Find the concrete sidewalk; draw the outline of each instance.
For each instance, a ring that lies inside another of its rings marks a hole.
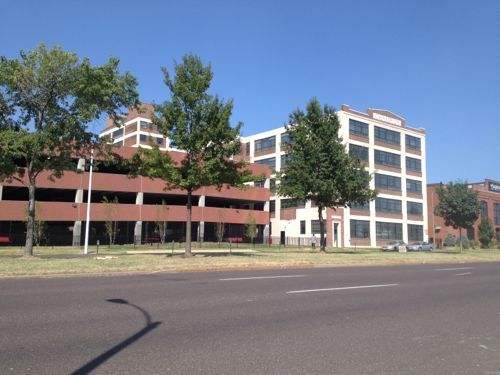
[[[252,249],[244,248],[236,248],[231,250],[227,249],[192,249],[192,254],[224,254],[253,253],[257,253],[257,251]],[[162,249],[155,250],[134,250],[126,251],[126,254],[184,254],[185,250],[183,249],[176,249],[172,250]]]

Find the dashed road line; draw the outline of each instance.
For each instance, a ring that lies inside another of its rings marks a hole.
[[[456,276],[461,276],[470,275],[471,273],[472,272],[468,272],[464,273],[456,274]]]
[[[298,290],[285,292],[288,294],[306,293],[313,292],[331,291],[348,290],[355,289],[374,288],[387,287],[400,285],[398,284],[380,284],[376,285],[372,285],[356,286],[347,287],[327,288],[320,289]]]
[[[294,278],[305,277],[308,275],[281,275],[277,276],[268,276],[248,277],[232,278],[228,278],[218,279],[221,281],[229,281],[248,280],[268,279],[285,278]]]
[[[459,267],[455,268],[443,268],[433,269],[436,271],[447,271],[464,270],[475,269],[475,267]]]

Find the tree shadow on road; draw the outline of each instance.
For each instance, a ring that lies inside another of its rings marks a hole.
[[[73,375],[82,375],[91,373],[94,370],[112,357],[120,352],[159,326],[163,322],[153,322],[149,313],[142,308],[123,299],[108,299],[107,301],[112,303],[126,305],[130,306],[138,310],[143,314],[145,321],[145,325],[142,329],[98,356],[88,362],[78,369],[71,373]]]

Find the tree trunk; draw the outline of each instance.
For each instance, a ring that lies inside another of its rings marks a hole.
[[[460,253],[462,253],[463,246],[462,241],[462,229],[463,228],[459,227],[459,233],[460,249]]]
[[[27,227],[26,233],[25,252],[25,256],[29,257],[33,256],[33,240],[34,236],[35,216],[35,191],[36,189],[34,176],[28,171],[29,183],[28,189],[29,191],[29,199],[28,208]]]
[[[188,189],[187,194],[187,210],[186,231],[185,256],[189,257],[192,256],[191,249],[191,236],[192,214],[192,191]]]
[[[318,206],[318,211],[320,227],[320,251],[322,252],[326,252],[324,237],[325,233],[324,232],[324,218],[323,220],[322,211],[324,209],[320,206]]]

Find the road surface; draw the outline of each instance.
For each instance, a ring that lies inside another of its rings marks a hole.
[[[0,374],[339,374],[500,374],[500,263],[363,267],[188,273],[161,273],[128,276],[9,279],[0,279]]]

